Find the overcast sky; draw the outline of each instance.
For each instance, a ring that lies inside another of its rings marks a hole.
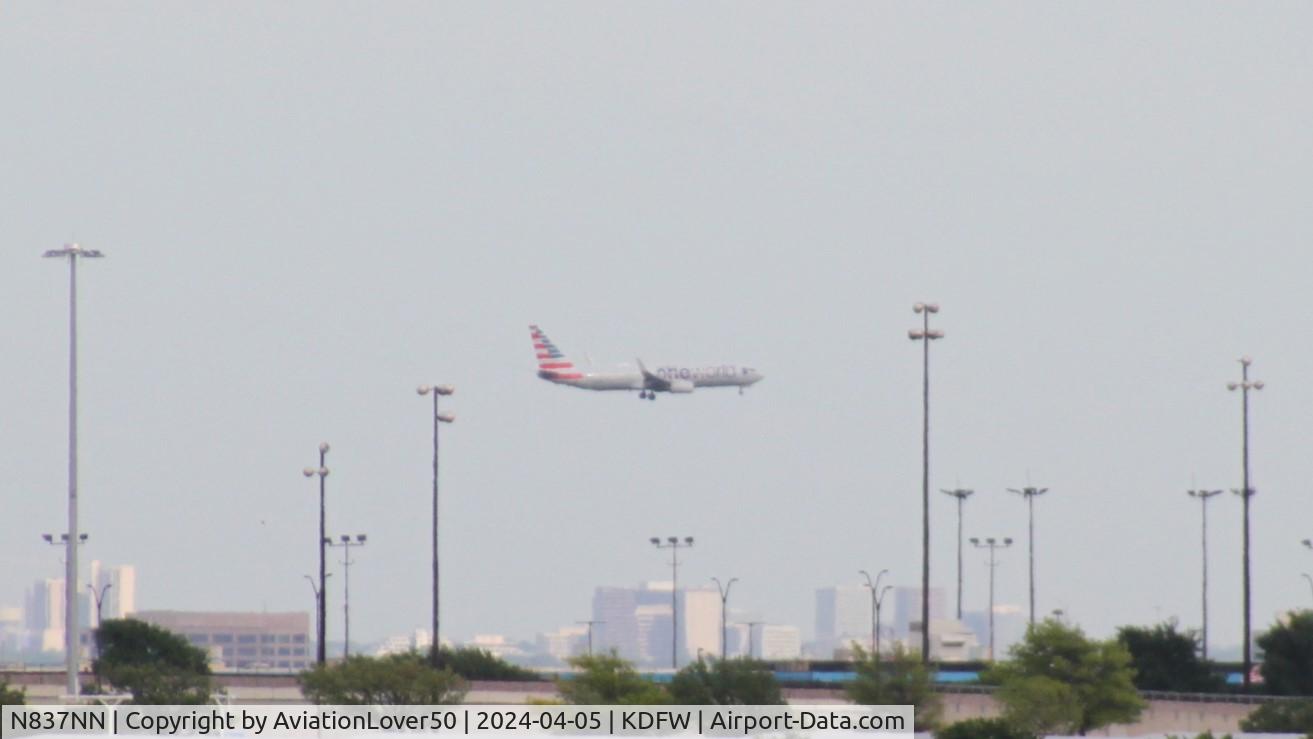
[[[1310,570],[1313,402],[1310,279],[1313,226],[1313,6],[1308,3],[832,3],[24,2],[0,10],[0,224],[0,603],[19,604],[29,583],[63,570],[39,535],[66,525],[67,269],[39,254],[74,239],[109,256],[80,270],[84,558],[137,565],[140,608],[309,610],[316,559],[317,488],[300,474],[329,440],[329,532],[370,535],[352,573],[354,634],[375,639],[427,624],[432,406],[413,389],[424,381],[456,384],[441,460],[444,635],[525,637],[588,617],[593,587],[669,577],[648,536],[695,535],[681,581],[738,576],[733,601],[768,621],[812,628],[815,587],[858,581],[857,569],[891,569],[897,585],[920,582],[920,350],[907,339],[916,300],[940,302],[932,366],[932,486],[971,487],[966,535],[1025,537],[1025,505],[1004,489],[1031,483],[1052,489],[1037,505],[1038,610],[1061,608],[1093,634],[1173,616],[1199,623],[1199,509],[1185,489],[1240,487],[1240,397],[1225,390],[1245,353],[1268,387],[1252,399],[1254,624],[1313,601],[1299,573]],[[539,323],[569,356],[610,363],[744,363],[767,377],[743,396],[721,389],[651,401],[553,386],[536,378],[526,324]],[[1240,506],[1230,493],[1211,504],[1213,644],[1240,643]],[[932,581],[951,592],[955,570],[953,501],[934,493]],[[999,601],[1025,604],[1025,548],[1013,548],[999,569]],[[984,555],[968,551],[966,609],[984,607]],[[332,578],[330,632],[339,634],[340,574]]]

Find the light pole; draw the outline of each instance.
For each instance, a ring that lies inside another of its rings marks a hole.
[[[997,549],[1010,547],[1012,543],[1012,538],[1004,538],[1000,541],[992,537],[982,540],[974,537],[970,539],[972,545],[978,548],[987,548],[989,552],[989,568],[990,572],[989,581],[989,658],[992,662],[995,657],[994,599],[995,587],[995,571],[997,564],[995,554]]]
[[[974,490],[958,488],[951,490],[941,490],[941,492],[957,499],[957,521],[958,525],[957,540],[957,604],[956,617],[959,622],[962,618],[963,563],[963,511],[965,500],[973,494]]]
[[[591,657],[593,654],[593,636],[594,626],[600,624],[605,624],[605,620],[583,620],[575,622],[578,624],[587,626],[587,654]]]
[[[1313,576],[1311,576],[1307,573],[1302,573],[1302,577],[1309,583],[1311,593],[1313,593]]]
[[[931,341],[944,338],[944,331],[929,329],[929,315],[939,312],[939,306],[934,303],[918,303],[913,306],[914,312],[923,316],[923,328],[909,330],[908,335],[911,340],[923,342],[923,486],[923,497],[922,606],[922,662],[927,665],[930,657],[929,638],[930,527],[929,522],[929,348]]]
[[[323,612],[320,606],[322,602],[322,589],[316,585],[316,579],[308,575],[302,576],[308,581],[314,595],[316,606],[316,633],[322,633],[322,622],[320,619]],[[331,577],[331,573],[328,573],[327,577]]]
[[[1213,497],[1222,493],[1222,490],[1191,489],[1187,491],[1189,495],[1199,500],[1201,505],[1202,527],[1202,621],[1201,644],[1202,659],[1207,660],[1208,656],[1208,571],[1207,548],[1207,503]]]
[[[79,592],[76,542],[80,540],[78,529],[77,388],[77,338],[76,267],[79,258],[102,258],[104,253],[94,249],[84,249],[75,242],[61,248],[44,252],[43,257],[67,259],[69,264],[69,412],[68,481],[68,529],[65,541],[66,554],[65,605],[66,692],[70,696],[78,696],[80,688],[78,678],[80,655],[77,598]]]
[[[318,445],[319,457],[319,465],[317,469],[308,467],[303,470],[304,476],[308,478],[319,476],[319,564],[318,603],[317,664],[324,665],[326,661],[326,594],[325,585],[327,576],[326,565],[326,544],[325,481],[330,472],[326,465],[326,456],[331,446],[325,441]]]
[[[726,619],[727,609],[727,602],[732,585],[737,582],[737,578],[730,578],[728,582],[722,586],[721,581],[713,576],[712,580],[716,583],[720,596],[722,608],[721,607],[722,632],[721,659],[724,660],[727,655],[727,623]]]
[[[112,583],[105,583],[98,591],[93,584],[88,584],[87,587],[91,592],[94,602],[96,610],[96,628],[99,629],[102,623],[102,606],[105,593],[112,587]],[[98,638],[93,636],[95,647],[94,653],[97,659],[99,655],[98,644]]]
[[[1033,506],[1035,498],[1047,492],[1048,488],[1027,487],[1020,489],[1008,489],[1009,491],[1020,495],[1027,501],[1029,522],[1028,527],[1029,590],[1029,624],[1033,626],[1035,619],[1035,574],[1034,551],[1034,510]]]
[[[881,569],[873,580],[867,571],[859,569],[859,573],[865,578],[866,586],[870,591],[872,607],[872,629],[871,648],[878,662],[880,649],[879,620],[879,613],[884,591],[888,589],[888,585],[883,591],[880,587],[880,583],[884,575],[889,573],[889,569]]]
[[[440,639],[439,635],[440,619],[439,536],[439,428],[441,423],[452,423],[455,419],[454,415],[439,412],[439,397],[454,394],[454,387],[450,385],[420,385],[416,392],[421,396],[432,394],[433,398],[432,525],[432,639],[430,653],[431,664],[436,668],[441,666]]]
[[[688,536],[681,541],[678,537],[671,536],[664,542],[657,537],[650,538],[650,542],[658,549],[671,549],[672,589],[671,603],[672,609],[672,668],[676,670],[678,666],[677,657],[678,629],[677,590],[677,571],[679,563],[677,555],[679,549],[693,547],[694,537]]]
[[[349,535],[341,535],[338,541],[327,540],[327,544],[332,547],[340,547],[345,549],[344,558],[341,563],[344,567],[344,646],[343,657],[345,661],[349,656],[350,632],[349,609],[349,574],[350,566],[354,563],[351,557],[351,549],[355,547],[363,547],[367,542],[367,535],[358,533],[354,539]]]
[[[1256,492],[1250,484],[1249,445],[1249,390],[1261,390],[1266,384],[1260,380],[1250,381],[1248,371],[1253,359],[1245,355],[1238,360],[1242,367],[1242,379],[1239,383],[1231,382],[1226,385],[1229,391],[1240,389],[1242,393],[1242,489],[1232,491],[1241,496],[1243,505],[1243,616],[1244,632],[1243,655],[1244,665],[1243,686],[1246,691],[1250,689],[1252,664],[1251,645],[1251,591],[1250,568],[1250,530],[1249,519],[1250,499]]]
[[[754,631],[755,627],[763,625],[766,622],[758,621],[746,621],[741,624],[747,626],[748,634],[748,659],[755,659],[754,648]]]

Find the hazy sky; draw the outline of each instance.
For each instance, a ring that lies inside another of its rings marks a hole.
[[[413,390],[421,382],[455,383],[443,445],[444,633],[525,636],[588,617],[593,586],[669,577],[648,536],[695,535],[682,582],[739,576],[732,600],[772,622],[812,627],[815,588],[887,566],[899,585],[920,581],[920,351],[906,337],[915,300],[938,300],[946,339],[932,348],[932,486],[971,487],[966,535],[1025,537],[1025,505],[1004,489],[1030,482],[1053,490],[1037,504],[1038,609],[1061,608],[1094,634],[1174,615],[1199,623],[1199,513],[1186,488],[1240,486],[1240,401],[1225,389],[1247,352],[1268,388],[1253,399],[1254,624],[1312,599],[1299,573],[1313,570],[1310,511],[1313,362],[1310,240],[1313,236],[1313,4],[1292,3],[830,3],[32,2],[6,2],[0,14],[0,315],[0,603],[18,604],[31,580],[60,573],[59,554],[38,539],[65,523],[67,268],[39,256],[73,238],[109,256],[81,269],[83,557],[137,565],[141,608],[310,610],[317,522],[315,485],[300,474],[329,440],[329,533],[369,533],[352,574],[354,634],[373,639],[428,623],[431,405]],[[539,322],[566,353],[598,362],[736,362],[758,367],[767,378],[742,397],[725,389],[650,401],[552,386],[536,378],[526,325]],[[1230,493],[1211,504],[1213,644],[1240,642],[1240,504]],[[950,591],[955,574],[953,501],[935,493],[932,580]],[[999,569],[999,601],[1025,604],[1025,548],[1013,548]],[[966,608],[985,605],[984,555],[968,551]],[[332,579],[329,630],[340,637],[340,574]]]

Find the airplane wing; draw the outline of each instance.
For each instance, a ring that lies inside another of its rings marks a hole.
[[[643,377],[644,389],[656,391],[667,392],[671,390],[671,382],[651,372],[646,368],[641,360],[636,361]]]

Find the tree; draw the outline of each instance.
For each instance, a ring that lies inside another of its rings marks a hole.
[[[537,673],[510,663],[486,650],[473,646],[454,648],[443,646],[440,652],[439,663],[444,667],[449,669],[466,680],[492,680],[525,681],[538,679]]]
[[[866,652],[860,645],[854,644],[856,678],[846,686],[846,692],[854,703],[869,705],[913,705],[915,714],[915,731],[930,731],[937,727],[942,710],[942,700],[935,690],[933,673],[917,657],[900,646],[896,647],[892,655],[884,657]]]
[[[1305,700],[1280,700],[1262,704],[1248,716],[1240,721],[1240,729],[1245,732],[1264,733],[1296,733],[1313,734],[1313,701]]]
[[[983,677],[984,681],[1001,685],[998,696],[1008,719],[1013,723],[1039,733],[1069,730],[1080,734],[1115,723],[1124,723],[1136,720],[1145,705],[1135,690],[1130,654],[1120,642],[1090,640],[1079,628],[1066,626],[1053,618],[1029,627],[1023,642],[1012,647],[1009,661],[992,666]]]
[[[769,667],[763,662],[748,658],[699,660],[689,664],[675,675],[669,687],[669,691],[674,702],[681,705],[780,705],[785,703],[778,682]]]
[[[1135,674],[1134,681],[1137,689],[1188,692],[1216,692],[1225,685],[1222,677],[1213,673],[1208,663],[1198,657],[1199,637],[1195,631],[1178,631],[1175,620],[1149,627],[1124,626],[1118,629],[1117,639],[1130,653]]]
[[[1283,623],[1279,622],[1257,638],[1256,642],[1263,654],[1261,669],[1264,683],[1264,692],[1274,695],[1313,695],[1313,610],[1290,613]]]
[[[577,670],[574,675],[557,681],[558,692],[567,703],[583,705],[650,705],[669,704],[670,698],[666,691],[639,674],[630,663],[622,659],[613,651],[606,654],[578,656],[569,659],[569,664]]]
[[[1036,739],[1035,735],[1017,728],[1002,718],[977,718],[956,722],[942,729],[935,733],[936,739]]]
[[[116,619],[102,622],[95,632],[98,656],[93,665],[93,672],[116,689],[130,692],[134,704],[157,705],[175,705],[202,704],[208,702],[214,689],[206,653],[190,644],[182,637],[157,626],[133,619]]]
[[[346,705],[431,705],[461,703],[467,690],[466,682],[449,669],[436,670],[429,664],[427,656],[413,651],[379,657],[353,656],[332,665],[319,665],[300,674],[298,679],[305,697],[315,704]]]
[[[16,706],[25,704],[25,690],[21,689],[11,689],[7,681],[0,681],[0,706],[11,705]]]

